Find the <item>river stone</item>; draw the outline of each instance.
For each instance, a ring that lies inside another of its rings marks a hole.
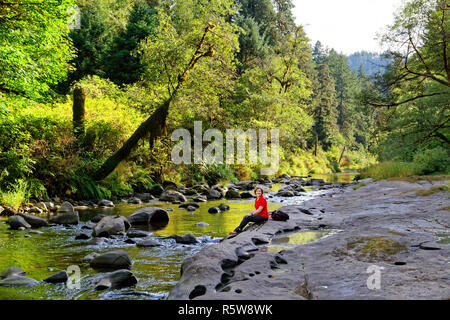
[[[61,271],[52,275],[43,281],[50,283],[63,283],[67,282],[68,278],[68,276],[67,271],[63,270],[64,271]]]
[[[209,213],[214,214],[219,213],[222,211],[217,207],[210,207],[208,210]]]
[[[179,205],[179,208],[186,209],[190,206],[196,208],[194,209],[198,209],[200,207],[197,203],[193,202],[188,202],[190,203],[184,203]]]
[[[212,188],[206,196],[208,200],[217,200],[223,198],[223,194],[220,192],[216,190],[213,189]]]
[[[151,235],[151,233],[146,231],[138,230],[132,230],[128,232],[127,235],[128,238],[144,238],[150,235]]]
[[[40,202],[36,204],[36,208],[37,207],[46,212],[49,210],[44,202]]]
[[[105,207],[115,207],[114,203],[112,201],[105,199],[102,200],[98,202],[98,206]]]
[[[23,213],[18,213],[21,217],[25,219],[26,222],[30,224],[32,228],[46,227],[48,225],[47,221],[41,218],[31,215]]]
[[[193,201],[198,202],[207,202],[207,197],[203,195],[198,195],[200,196],[194,197],[192,199]]]
[[[185,196],[181,193],[177,191],[173,190],[165,190],[160,196],[159,200],[162,201],[167,201],[172,202],[176,201],[185,202],[187,201]]]
[[[150,247],[161,246],[161,242],[160,244],[158,241],[151,239],[147,239],[137,243],[136,246],[139,247]]]
[[[199,243],[199,241],[195,236],[193,233],[188,233],[184,234],[182,236],[176,235],[171,236],[171,238],[175,239],[176,242],[182,244],[195,244]]]
[[[294,197],[295,195],[293,191],[284,190],[286,191],[282,191],[275,194],[275,196],[282,197]]]
[[[93,252],[89,254],[82,259],[82,262],[86,263],[90,263],[94,258],[100,255],[101,254],[95,253],[97,252]]]
[[[0,286],[10,287],[14,287],[27,286],[32,285],[37,283],[39,282],[34,279],[18,275],[14,275],[2,280],[0,280]]]
[[[8,218],[8,224],[9,224],[11,229],[15,230],[19,230],[21,228],[30,229],[31,227],[32,226],[28,223],[26,221],[23,217],[18,215],[15,215]]]
[[[63,224],[75,225],[79,223],[79,216],[77,211],[73,211],[75,212],[66,212],[62,213],[50,218],[49,221],[50,223]]]
[[[100,280],[96,280],[94,283],[96,290],[100,290],[113,289],[122,288],[126,287],[133,286],[137,283],[137,280],[133,273],[125,269],[121,269],[116,271],[109,273],[103,276]]]
[[[81,233],[75,237],[75,240],[86,240],[90,238],[90,236],[86,233]]]
[[[127,252],[120,250],[114,250],[116,251],[111,251],[97,256],[90,262],[90,266],[95,269],[128,269],[132,267],[132,262]]]
[[[6,217],[12,216],[17,214],[17,211],[16,210],[12,208],[6,207],[6,209],[5,207],[1,213],[1,216],[8,216]]]
[[[22,276],[26,274],[26,271],[23,270],[17,267],[14,266],[7,269],[0,274],[0,279],[9,278],[7,277],[16,276]]]
[[[142,202],[142,200],[136,197],[134,197],[130,198],[127,202],[129,204],[141,204]]]
[[[238,190],[232,189],[231,189],[227,191],[225,195],[225,198],[230,199],[241,198],[241,196]]]
[[[74,209],[71,203],[66,201],[58,208],[57,213],[57,215],[50,218],[49,222],[51,223],[62,224],[74,224],[74,225],[79,223],[79,216],[77,211],[74,211]]]
[[[245,191],[240,194],[241,198],[247,199],[250,198],[254,198],[255,196],[251,193],[247,191]]]
[[[32,206],[34,207],[30,208],[30,210],[27,210],[31,213],[33,213],[42,214],[43,212],[43,210],[36,206]]]
[[[161,208],[149,206],[150,207],[144,207],[139,209],[132,214],[128,217],[128,221],[133,225],[146,225],[154,223],[163,222],[169,222],[169,216],[167,211]]]
[[[191,212],[196,210],[197,208],[193,206],[188,206],[186,209],[186,210]]]
[[[223,203],[222,203],[217,207],[221,210],[219,211],[225,211],[230,210],[230,206],[227,205]]]
[[[94,228],[92,234],[93,237],[109,237],[112,235],[121,234],[125,233],[130,229],[131,225],[129,221],[125,217],[121,216],[105,216],[100,220]]]

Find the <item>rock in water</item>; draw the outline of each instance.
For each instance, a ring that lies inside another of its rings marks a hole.
[[[68,275],[66,271],[64,270],[54,274],[43,281],[50,283],[63,283],[67,282],[68,278]]]
[[[158,207],[147,207],[141,208],[135,212],[127,218],[131,225],[146,225],[155,223],[168,222],[169,220],[169,216],[167,211]]]
[[[217,207],[221,210],[219,211],[225,211],[230,210],[230,207],[227,205],[223,203],[222,203]]]
[[[177,191],[173,190],[165,190],[160,196],[159,200],[162,201],[167,201],[172,202],[176,201],[185,202],[187,201],[185,196],[181,193]]]
[[[93,229],[92,236],[97,237],[108,237],[112,235],[121,234],[125,233],[130,229],[131,225],[129,221],[125,217],[121,216],[106,216],[101,219]]]
[[[8,218],[8,224],[9,224],[11,229],[16,230],[17,230],[20,228],[30,229],[31,227],[32,226],[28,223],[26,221],[24,218],[18,215],[13,215]]]
[[[132,262],[127,252],[120,250],[114,250],[116,251],[111,251],[97,256],[90,262],[90,266],[95,269],[114,269],[112,270],[121,269],[128,269],[132,267]]]
[[[105,199],[101,200],[98,204],[98,206],[103,207],[115,207],[114,203],[112,201]]]
[[[208,212],[214,214],[219,213],[222,211],[217,207],[210,207],[208,210]]]
[[[175,235],[171,236],[171,238],[175,239],[176,242],[182,244],[195,244],[199,243],[199,241],[195,236],[193,233],[187,233],[181,236],[177,235]]]
[[[0,286],[10,287],[14,287],[27,286],[35,284],[39,282],[34,279],[33,279],[18,275],[14,275],[2,280],[0,280]]]
[[[66,201],[61,206],[57,211],[57,215],[53,217],[51,217],[49,221],[52,223],[61,224],[78,224],[79,222],[79,216],[77,211],[74,211],[74,209],[71,203]]]
[[[107,274],[99,280],[96,281],[95,285],[95,289],[98,290],[114,289],[132,286],[136,284],[137,280],[135,276],[130,271],[125,269],[121,269]]]
[[[137,247],[150,247],[161,246],[161,243],[152,239],[149,239],[145,240],[136,244]]]
[[[47,221],[41,218],[31,215],[23,213],[18,213],[21,217],[25,219],[26,222],[30,224],[32,228],[36,228],[48,226],[48,225]]]
[[[26,274],[27,273],[23,270],[17,267],[14,266],[7,269],[0,274],[0,279],[8,278],[9,277],[19,275],[17,276],[22,276]]]
[[[225,197],[225,198],[230,199],[241,198],[241,196],[238,190],[232,189],[230,189],[226,192]]]

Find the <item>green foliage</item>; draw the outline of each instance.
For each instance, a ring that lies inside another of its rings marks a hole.
[[[423,150],[419,150],[414,156],[413,163],[415,167],[416,174],[422,175],[427,174],[438,172],[444,173],[448,173],[450,169],[450,153],[448,148],[436,147],[432,149]]]
[[[368,167],[361,170],[361,178],[372,178],[375,180],[379,180],[391,178],[396,177],[406,177],[415,174],[415,169],[413,163],[394,161],[385,161]]]
[[[20,179],[16,181],[16,183],[9,186],[8,191],[0,191],[0,204],[11,207],[16,210],[20,207],[21,204],[27,200],[29,196],[28,189],[28,185],[26,181]]]
[[[32,0],[23,0],[15,3],[0,3],[0,15],[1,19],[0,28],[0,68],[0,92],[13,93],[35,99],[47,98],[51,92],[50,87],[56,84],[65,77],[68,71],[68,61],[73,57],[73,48],[67,36],[69,32],[67,25],[68,13],[68,7],[74,2],[70,0],[40,1]]]
[[[67,188],[66,194],[77,200],[83,200],[87,199],[94,200],[99,200],[111,197],[111,192],[107,189],[101,186],[91,178],[90,177],[74,174],[73,174],[67,178]]]
[[[128,180],[129,184],[134,191],[137,192],[149,192],[151,188],[155,185],[151,172],[149,170],[143,169],[138,167],[134,169],[131,176]]]

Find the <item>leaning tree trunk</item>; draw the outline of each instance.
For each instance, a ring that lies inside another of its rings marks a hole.
[[[119,163],[123,160],[125,160],[141,139],[149,136],[149,140],[152,147],[154,141],[160,136],[161,136],[166,125],[166,120],[170,104],[173,98],[179,89],[186,80],[191,71],[193,70],[201,58],[206,57],[211,57],[215,54],[212,45],[207,45],[206,49],[202,46],[206,45],[206,34],[216,27],[212,24],[208,23],[204,30],[203,36],[199,42],[195,51],[186,67],[182,73],[178,75],[178,81],[177,85],[171,93],[169,98],[157,108],[155,112],[144,122],[143,122],[133,134],[118,151],[108,158],[98,171],[94,174],[93,178],[97,181],[102,180],[112,173]]]
[[[171,99],[171,97],[161,105],[146,121],[142,123],[129,139],[125,142],[123,146],[104,162],[100,169],[95,174],[94,179],[98,181],[102,180],[108,176],[117,166],[117,165],[129,155],[134,147],[138,144],[139,140],[149,135],[149,140],[151,145],[162,133],[166,124],[166,120]]]

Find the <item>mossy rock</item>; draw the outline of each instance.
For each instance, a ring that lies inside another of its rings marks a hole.
[[[374,236],[372,237],[362,237],[355,240],[347,244],[347,250],[355,252],[358,258],[373,260],[390,260],[392,256],[401,252],[408,251],[407,247],[392,239],[381,236]]]

